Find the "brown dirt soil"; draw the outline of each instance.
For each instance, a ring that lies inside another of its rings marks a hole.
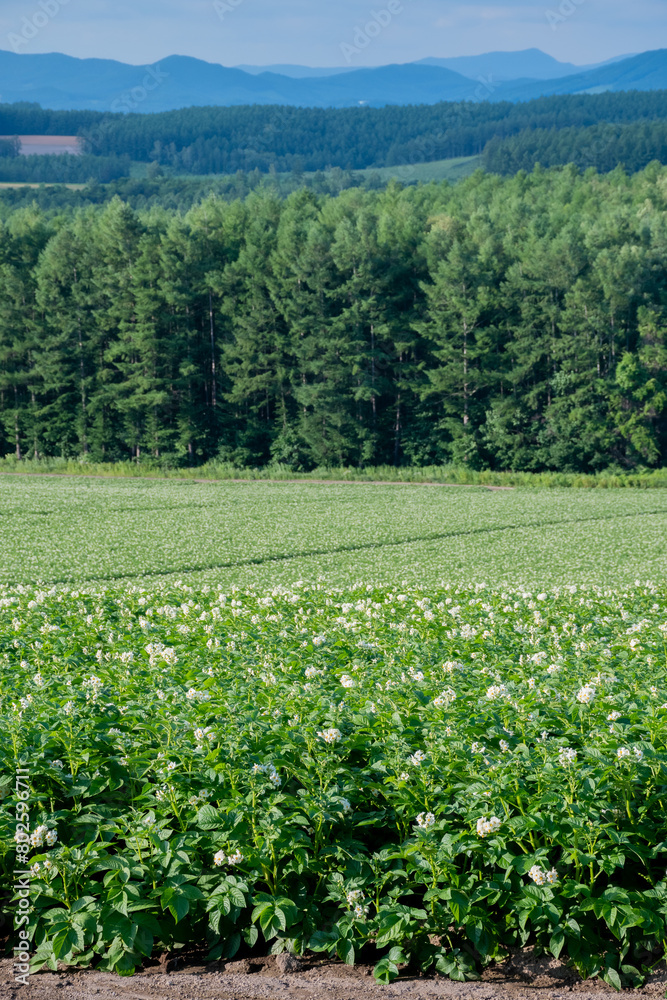
[[[285,961],[285,956],[243,959],[230,962],[178,967],[176,962],[164,959],[130,978],[89,971],[42,972],[31,976],[28,986],[14,983],[10,960],[0,961],[0,1000],[170,1000],[608,1000],[619,995],[598,980],[583,982],[562,962],[547,956],[536,958],[531,949],[525,949],[507,962],[486,971],[481,982],[456,983],[441,977],[414,977],[405,972],[392,984],[384,986],[374,982],[371,966],[348,967],[341,964],[317,960]],[[664,997],[667,986],[667,969],[663,968],[642,989],[631,991],[637,997]]]

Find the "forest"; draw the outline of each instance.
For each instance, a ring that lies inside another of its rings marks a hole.
[[[387,186],[377,171],[353,172],[335,168],[328,172],[319,171],[311,175],[281,174],[263,174],[257,170],[213,177],[183,176],[121,177],[114,181],[103,183],[92,181],[72,187],[53,184],[49,185],[0,188],[0,218],[5,218],[19,207],[37,205],[47,215],[66,213],[85,206],[105,204],[117,196],[132,207],[142,210],[154,207],[161,207],[174,211],[186,211],[212,193],[227,200],[244,199],[252,192],[264,190],[282,199],[297,190],[305,188],[318,194],[335,196],[347,188],[356,187],[378,190]]]
[[[131,171],[131,162],[129,157],[100,157],[89,155],[80,156],[68,154],[11,156],[3,157],[0,143],[0,183],[86,184],[92,181],[103,184],[129,176]]]
[[[531,171],[536,164],[547,167],[571,163],[583,170],[592,167],[602,173],[611,171],[621,164],[629,173],[641,170],[654,161],[667,162],[667,120],[619,124],[608,123],[582,128],[571,127],[560,129],[526,129],[514,137],[491,139],[484,150],[483,166],[490,172],[511,176],[520,170]]]
[[[185,213],[156,208],[138,213],[120,199],[52,217],[31,206],[14,210],[0,225],[0,453],[22,456],[84,456],[97,461],[150,457],[168,464],[196,464],[215,457],[257,467],[278,460],[297,470],[329,465],[434,464],[449,461],[478,469],[587,471],[657,467],[667,460],[667,169],[655,163],[633,177],[618,169],[604,176],[572,166],[503,178],[480,171],[460,184],[391,185],[378,192],[354,187],[332,197],[301,188],[283,199],[262,189],[234,202],[212,195]]]
[[[29,104],[0,105],[0,135],[35,134],[82,135],[88,157],[78,165],[73,157],[22,157],[3,164],[0,151],[0,180],[84,182],[89,179],[110,180],[129,172],[130,161],[155,164],[175,174],[232,174],[238,171],[314,172],[335,167],[351,170],[425,162],[481,154],[491,140],[503,140],[529,130],[585,129],[605,123],[620,124],[664,121],[667,117],[664,91],[546,97],[519,104],[483,101],[400,107],[327,109],[263,106],[191,108],[156,114],[115,114],[51,111]],[[610,169],[623,161],[615,158]]]

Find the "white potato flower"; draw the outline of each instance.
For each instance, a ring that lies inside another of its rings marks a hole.
[[[430,812],[425,813],[421,812],[417,817],[417,824],[419,828],[428,831],[436,824],[436,818],[434,814]]]
[[[316,734],[328,744],[334,744],[339,742],[342,738],[342,734],[338,728],[329,728]]]
[[[589,684],[584,686],[577,692],[576,699],[582,704],[591,705],[594,699],[596,694],[596,688]]]
[[[485,816],[477,820],[477,834],[483,838],[487,837],[489,834],[497,832],[501,827],[501,820],[497,817],[493,816],[487,820]]]
[[[533,882],[540,886],[547,884],[555,884],[558,879],[557,871],[554,869],[547,871],[542,870],[538,865],[534,865],[528,873]]]

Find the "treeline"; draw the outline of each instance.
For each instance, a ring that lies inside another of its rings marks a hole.
[[[12,138],[0,140],[0,158],[17,158],[20,154],[20,140],[16,137],[12,137]]]
[[[88,150],[104,155],[128,153],[136,161],[155,161],[176,172],[197,174],[248,171],[311,172],[335,166],[350,170],[423,162],[481,154],[491,137],[512,135],[526,128],[586,126],[603,121],[630,121],[667,116],[664,93],[639,93],[550,97],[518,105],[510,103],[441,103],[433,106],[335,109],[276,107],[196,108],[147,116],[122,116],[107,128],[89,130]]]
[[[390,186],[380,193],[351,189],[332,199],[302,189],[283,201],[264,191],[230,204],[213,196],[184,215],[155,211],[139,215],[120,201],[49,221],[38,210],[18,210],[2,227],[0,251],[0,451],[21,456],[86,456],[91,462],[144,458],[191,466],[212,459],[259,467],[273,461],[306,470],[317,466],[424,465],[450,462],[476,469],[587,472],[608,468],[660,467],[667,459],[667,170],[655,165],[631,178],[618,170],[602,178],[570,168],[504,179],[480,173],[458,185]]]
[[[305,188],[319,195],[335,196],[350,187],[361,187],[368,190],[381,190],[387,184],[377,172],[350,172],[335,168],[327,173],[320,172],[310,175],[282,174],[263,174],[257,170],[210,178],[186,176],[170,177],[158,176],[142,178],[123,177],[111,182],[102,184],[92,181],[77,189],[45,184],[39,188],[25,187],[13,187],[0,190],[0,218],[5,218],[19,207],[38,206],[45,215],[53,215],[92,205],[100,206],[118,197],[137,210],[160,207],[172,211],[185,212],[212,194],[229,201],[246,198],[253,191],[266,191],[282,199],[297,190]]]
[[[0,134],[13,136],[18,135],[78,135],[85,129],[92,128],[107,116],[102,112],[86,111],[61,111],[43,108],[36,102],[17,102],[10,104],[0,104]],[[117,118],[123,117],[117,114]]]
[[[154,162],[174,172],[196,174],[232,174],[238,171],[312,172],[337,166],[347,170],[425,162],[481,154],[490,140],[517,135],[527,129],[585,128],[605,122],[626,123],[667,119],[664,91],[545,97],[521,104],[480,102],[449,103],[412,107],[328,109],[262,106],[192,108],[156,114],[114,114],[48,111],[32,105],[0,105],[0,134],[75,134],[85,137],[87,150],[91,155]]]
[[[115,156],[103,157],[91,155],[80,156],[69,154],[47,155],[5,156],[0,147],[0,182],[9,183],[75,183],[79,184],[93,181],[101,184],[110,182],[120,178],[130,176],[131,162],[128,156]]]
[[[493,138],[486,147],[483,159],[484,166],[488,171],[510,176],[521,170],[531,171],[536,164],[549,167],[572,163],[583,170],[591,167],[602,173],[612,171],[619,165],[631,173],[642,170],[655,160],[667,164],[667,120],[626,124],[601,124],[587,128],[541,129],[525,130],[512,138]]]

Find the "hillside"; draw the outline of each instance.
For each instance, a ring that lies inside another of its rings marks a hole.
[[[5,102],[31,101],[56,110],[79,109],[83,110],[156,112],[195,106],[281,105],[327,107],[346,107],[364,104],[431,104],[441,100],[473,100],[476,89],[466,77],[440,67],[409,65],[357,71],[338,77],[298,80],[272,73],[255,75],[188,57],[171,56],[150,69],[128,65],[110,60],[88,59],[82,60],[62,55],[17,55],[3,50],[0,54],[0,91]]]
[[[496,83],[521,79],[548,80],[562,78],[595,69],[597,66],[577,66],[571,63],[562,63],[538,49],[534,48],[516,52],[493,52],[475,56],[462,56],[450,58],[430,58],[419,60],[420,64],[447,68],[471,79],[478,80],[480,76],[486,79],[492,78]]]
[[[396,167],[409,184],[414,177],[416,165],[481,155],[491,140],[502,140],[539,130],[587,129],[605,123],[625,124],[664,121],[667,116],[664,90],[627,93],[546,97],[530,102],[443,102],[431,105],[333,109],[260,106],[192,108],[156,114],[107,115],[90,111],[73,112],[44,110],[37,105],[0,105],[0,135],[82,136],[85,157],[0,157],[0,181],[84,183],[92,179],[104,183],[131,174],[132,162],[148,166],[154,176],[194,175],[293,173],[295,177],[336,167],[346,171]],[[644,164],[660,155],[654,140],[658,134],[649,133]],[[567,149],[563,153],[559,139],[558,162],[568,162]]]
[[[667,49],[660,49],[632,57],[623,61],[557,80],[544,81],[537,83],[508,84],[502,91],[503,99],[516,100],[526,100],[548,95],[613,92],[637,90],[642,91],[664,89],[667,85]]]
[[[650,52],[583,72],[552,59],[535,49],[522,53],[491,53],[485,56],[448,60],[430,59],[423,62],[341,72],[336,75],[303,77],[230,68],[183,56],[170,56],[152,68],[132,66],[111,60],[77,59],[60,54],[20,55],[0,50],[0,92],[7,103],[29,101],[54,110],[78,109],[91,111],[154,112],[201,106],[276,105],[343,108],[365,105],[371,106],[433,104],[443,101],[489,102],[529,100],[543,95],[667,88],[667,49]],[[293,74],[304,67],[278,67]],[[558,79],[535,79],[549,75],[558,75]]]
[[[597,65],[577,66],[571,63],[562,63],[537,48],[513,52],[492,52],[478,55],[447,58],[427,58],[415,61],[417,65],[426,65],[445,68],[477,81],[480,75],[486,77],[490,75],[497,81],[515,80],[522,78],[545,80],[554,79],[595,69]],[[359,67],[351,66],[320,68],[289,64],[276,64],[266,66],[240,65],[235,68],[254,75],[270,72],[298,79],[312,77],[329,77],[355,71]],[[610,61],[620,61],[624,56]]]

